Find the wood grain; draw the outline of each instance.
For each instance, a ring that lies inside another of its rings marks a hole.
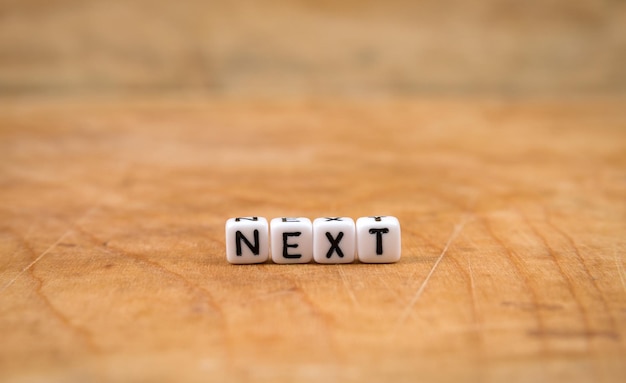
[[[401,381],[621,381],[626,374],[626,236],[626,115],[623,98],[578,101],[461,99],[257,100],[210,98],[79,101],[39,99],[2,101],[0,115],[0,379],[5,382],[42,381]],[[403,259],[389,265],[278,265],[232,266],[225,261],[223,224],[228,217],[254,214],[268,217],[390,214],[399,217],[403,230]]]

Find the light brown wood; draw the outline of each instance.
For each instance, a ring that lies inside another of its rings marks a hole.
[[[265,0],[261,2],[224,0],[175,2],[167,0],[0,0],[0,95],[45,94],[139,94],[185,90],[208,91],[222,94],[287,95],[307,93],[319,95],[383,94],[387,95],[474,94],[612,94],[626,92],[626,4],[620,1],[576,0],[535,0],[519,2],[488,0],[473,2],[462,0],[344,0],[340,2],[320,0]]]
[[[137,101],[3,100],[0,118],[0,381],[354,381],[619,381],[626,375],[626,234],[626,110],[623,98],[578,101],[513,101],[430,99],[269,101],[207,98],[200,99]],[[276,265],[232,266],[225,261],[223,224],[228,217],[254,214],[268,217],[391,214],[401,219],[404,255],[399,263],[387,265]]]

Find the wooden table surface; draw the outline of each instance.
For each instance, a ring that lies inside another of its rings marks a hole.
[[[48,98],[2,100],[0,111],[0,380],[5,382],[142,381],[222,382],[424,381],[624,381],[626,364],[626,100],[615,96],[588,100],[437,98],[263,100],[191,97],[183,99],[90,100]],[[376,214],[396,215],[402,222],[403,257],[398,264],[296,265],[230,265],[225,261],[224,224],[227,218],[240,215],[315,217],[329,215],[361,216]]]

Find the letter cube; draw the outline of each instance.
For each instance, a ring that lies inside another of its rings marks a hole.
[[[235,264],[245,264],[262,263],[268,260],[269,256],[269,246],[268,241],[269,233],[267,219],[262,217],[238,217],[228,219],[225,226],[226,236],[226,253],[228,262]]]
[[[310,219],[302,217],[296,218],[284,218],[276,218],[272,219],[270,224],[271,236],[271,257],[274,263],[282,264],[307,263],[313,259],[313,247],[312,224]]]
[[[375,216],[373,217],[364,217],[358,218],[356,222],[357,240],[357,251],[359,260],[364,263],[393,263],[398,261],[401,256],[401,233],[399,221],[396,217],[388,216]]]
[[[313,221],[313,257],[315,262],[328,264],[345,263],[352,263],[355,259],[355,244],[356,236],[354,219],[346,217],[328,217],[324,218],[318,218]]]

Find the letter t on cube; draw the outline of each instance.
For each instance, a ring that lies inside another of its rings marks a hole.
[[[269,234],[267,218],[259,217],[239,217],[228,219],[225,226],[226,234],[226,253],[228,262],[235,264],[245,264],[262,263],[268,260],[269,256],[269,249],[268,238]]]
[[[393,263],[399,261],[401,254],[401,233],[399,221],[396,217],[388,216],[376,216],[374,217],[362,217],[358,219],[356,223],[357,239],[357,251],[359,260],[364,263]]]

